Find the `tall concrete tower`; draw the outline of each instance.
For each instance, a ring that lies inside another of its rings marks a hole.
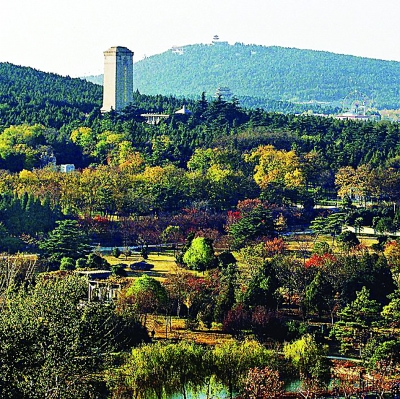
[[[103,94],[103,106],[101,110],[103,112],[108,112],[112,109],[117,111],[121,110],[129,104],[133,102],[133,52],[124,47],[116,46],[104,51],[104,71]]]

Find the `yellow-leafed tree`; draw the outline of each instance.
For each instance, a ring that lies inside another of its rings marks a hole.
[[[245,156],[245,161],[255,163],[254,172],[254,180],[264,192],[271,190],[298,190],[304,188],[305,184],[305,179],[300,160],[295,151],[293,150],[288,151],[276,149],[271,145],[260,146],[249,154]]]

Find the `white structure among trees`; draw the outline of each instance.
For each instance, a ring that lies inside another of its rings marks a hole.
[[[133,52],[125,47],[116,46],[118,47],[112,47],[104,52],[104,71],[103,94],[103,103],[102,112],[108,112],[112,110],[120,111],[128,105],[133,102]]]

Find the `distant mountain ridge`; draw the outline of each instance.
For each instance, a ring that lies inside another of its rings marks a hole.
[[[199,44],[185,46],[143,59],[135,63],[135,87],[143,94],[155,95],[155,94],[198,97],[203,91],[212,96],[219,86],[228,87],[237,98],[245,97],[262,98],[278,101],[288,101],[296,103],[312,102],[338,104],[351,92],[356,90],[368,97],[377,108],[400,108],[400,62],[382,60],[337,54],[323,51],[305,50],[272,46],[248,45],[237,43],[231,46],[226,42],[216,43],[211,45]],[[98,84],[102,81],[102,76],[85,78]]]

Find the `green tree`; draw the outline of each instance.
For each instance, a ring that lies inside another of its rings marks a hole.
[[[258,306],[262,306],[268,309],[275,309],[277,302],[276,291],[278,288],[278,282],[275,271],[270,262],[263,262],[260,266],[255,268],[252,272],[248,283],[245,283],[242,289],[243,293],[240,299],[247,308],[254,308]]]
[[[183,261],[189,268],[194,270],[203,271],[211,268],[215,266],[216,260],[211,240],[204,237],[198,237],[194,238],[189,247],[183,256]]]
[[[311,282],[306,288],[304,303],[307,312],[316,312],[320,316],[325,311],[329,311],[331,310],[335,300],[334,295],[334,291],[332,285],[325,278],[321,271],[318,271],[314,278]]]
[[[235,296],[238,273],[238,270],[236,264],[229,263],[226,267],[221,270],[220,273],[219,285],[218,294],[215,301],[214,316],[218,322],[222,322],[235,303]]]
[[[177,245],[180,240],[182,236],[182,231],[180,227],[176,225],[168,225],[162,233],[161,236],[162,241],[166,244],[170,243],[174,249],[174,253],[175,253],[177,246]]]
[[[119,264],[115,264],[111,265],[110,269],[112,273],[112,275],[119,277],[127,277],[128,275],[125,269],[127,265],[123,263],[117,263]]]
[[[285,358],[291,361],[294,367],[298,370],[301,380],[305,382],[312,380],[316,380],[320,386],[326,387],[328,385],[330,378],[330,363],[326,358],[327,349],[317,344],[314,338],[311,335],[307,334],[299,339],[290,343],[286,343],[283,349]]]
[[[76,262],[73,258],[69,257],[64,257],[61,259],[60,266],[60,270],[74,270],[76,266]]]
[[[23,243],[19,238],[11,236],[3,224],[0,221],[0,251],[2,252],[15,253],[21,251],[23,248]]]
[[[77,221],[73,220],[65,220],[57,222],[57,227],[49,233],[48,237],[39,243],[39,247],[47,259],[52,263],[59,263],[63,257],[69,257],[76,259],[83,257],[90,252],[90,249],[88,237],[83,233]]]
[[[271,354],[260,344],[255,341],[246,341],[239,343],[235,341],[230,341],[216,346],[213,352],[215,369],[215,378],[227,387],[231,399],[232,399],[234,390],[239,389],[241,383],[250,368],[266,366],[271,359]]]
[[[133,282],[126,290],[122,296],[121,294],[120,302],[123,304],[127,304],[133,306],[134,311],[143,316],[144,325],[146,325],[147,315],[148,313],[152,313],[163,310],[167,305],[168,298],[166,289],[159,281],[145,274]]]
[[[240,249],[250,242],[262,237],[274,235],[274,223],[270,211],[260,205],[246,213],[237,221],[229,226],[229,234],[232,238],[232,247],[235,249]]]
[[[333,213],[325,217],[317,217],[311,222],[310,226],[314,233],[319,234],[330,234],[332,237],[332,243],[334,243],[336,236],[341,233],[345,218],[345,213]]]
[[[112,249],[111,254],[114,257],[118,259],[119,258],[121,254],[121,250],[117,247],[116,247]]]
[[[115,312],[114,307],[93,303],[80,306],[81,300],[87,296],[87,281],[75,275],[58,276],[50,274],[37,278],[34,285],[9,292],[0,311],[0,390],[4,399],[19,398],[23,399],[61,397],[67,399],[85,398],[89,391],[98,398],[106,394],[102,373],[109,364],[109,360],[115,351],[125,350],[135,344],[147,339],[147,335],[137,322]]]
[[[385,323],[393,328],[400,328],[400,291],[396,290],[393,294],[389,295],[390,301],[387,305],[383,307],[381,315]]]
[[[372,322],[377,320],[379,318],[380,310],[380,304],[375,300],[370,300],[370,292],[364,285],[360,291],[356,292],[356,299],[352,302],[348,304],[338,313],[339,317],[345,321],[351,321],[359,323],[365,325],[370,326]]]
[[[337,241],[343,249],[347,250],[347,251],[355,247],[360,244],[360,242],[355,233],[351,231],[344,231],[338,235],[337,240]]]
[[[341,353],[345,354],[354,350],[357,349],[361,358],[363,352],[362,351],[369,337],[369,331],[372,322],[377,321],[380,315],[380,305],[377,301],[370,299],[370,292],[364,285],[360,291],[356,292],[356,299],[352,302],[346,305],[338,314],[340,321],[336,322],[330,334],[339,341]]]
[[[110,267],[110,263],[103,257],[97,253],[92,252],[87,256],[86,265],[87,268],[99,269],[103,269],[108,270]]]
[[[206,354],[206,350],[201,346],[192,342],[180,341],[178,343],[168,344],[158,342],[152,345],[148,345],[133,349],[126,364],[120,369],[120,373],[123,377],[124,382],[135,398],[144,399],[155,397],[161,399],[166,396],[170,396],[179,392],[182,394],[184,399],[188,397],[186,392],[190,389],[195,391],[205,383],[205,379],[210,376],[211,370],[208,364]]]

